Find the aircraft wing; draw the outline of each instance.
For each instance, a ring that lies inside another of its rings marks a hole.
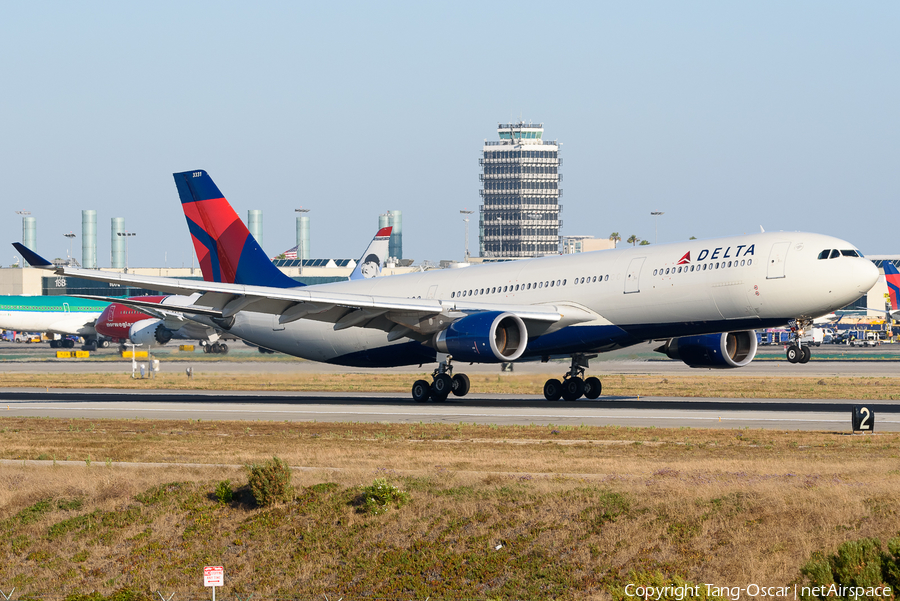
[[[187,280],[61,267],[54,269],[60,275],[146,288],[172,294],[188,295],[200,293],[192,305],[165,304],[137,299],[117,299],[117,303],[147,311],[202,316],[218,320],[227,320],[244,310],[278,315],[278,323],[285,324],[302,318],[333,323],[336,330],[352,327],[370,327],[385,330],[391,339],[425,337],[444,329],[452,322],[471,313],[490,311],[510,312],[518,315],[535,334],[544,333],[564,326],[596,319],[598,315],[578,307],[561,308],[551,305],[515,305],[427,299],[419,299],[343,293],[318,289],[314,286],[289,289]]]
[[[333,323],[336,330],[352,327],[371,327],[389,332],[392,339],[403,337],[425,337],[444,329],[455,320],[475,312],[498,311],[516,314],[528,325],[530,333],[539,334],[577,323],[592,321],[598,318],[596,314],[578,306],[524,305],[474,302],[462,299],[456,300],[421,299],[345,293],[309,286],[293,289],[137,275],[52,265],[25,247],[16,243],[17,248],[32,265],[54,271],[58,275],[139,287],[177,295],[198,295],[190,305],[165,304],[137,299],[116,299],[118,303],[145,310],[203,316],[217,320],[227,320],[244,310],[277,315],[280,325],[301,319],[309,319]]]

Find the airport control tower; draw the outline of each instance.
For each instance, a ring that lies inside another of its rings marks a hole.
[[[559,158],[559,143],[543,140],[543,124],[519,123],[498,125],[499,141],[485,141],[482,158],[478,161],[482,167],[480,178],[483,183],[479,227],[480,257],[528,257],[559,253],[559,231],[562,225],[560,218],[562,190],[559,185],[562,180],[559,170],[563,160]]]

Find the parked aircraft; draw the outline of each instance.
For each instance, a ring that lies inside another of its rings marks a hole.
[[[118,341],[149,347],[165,345],[173,339],[186,340],[199,340],[207,353],[228,353],[228,348],[219,329],[187,319],[180,314],[163,312],[158,309],[146,308],[139,310],[122,303],[117,302],[109,304],[100,315],[95,325],[96,331],[102,335]],[[157,303],[161,306],[175,303],[190,304],[193,299],[187,296],[142,296],[131,299]]]
[[[728,368],[746,366],[756,354],[756,329],[798,323],[798,332],[810,326],[813,319],[850,303],[866,293],[878,279],[878,269],[848,242],[816,233],[776,232],[557,256],[302,287],[275,268],[204,170],[173,174],[199,258],[212,269],[213,281],[202,282],[54,266],[17,242],[14,246],[34,266],[52,270],[62,275],[137,286],[174,294],[199,294],[190,307],[165,307],[217,326],[255,344],[308,359],[344,365],[376,367],[438,362],[431,384],[421,379],[412,386],[414,400],[441,400],[468,392],[469,382],[464,374],[453,375],[452,362],[509,362],[529,358],[571,357],[570,367],[562,380],[550,379],[543,386],[547,400],[597,398],[602,386],[596,377],[583,378],[591,360],[598,353],[651,340],[665,341],[658,350],[693,367]],[[797,337],[787,352],[790,361],[809,361],[810,350]],[[160,306],[151,302],[126,301],[133,306]]]
[[[102,311],[109,305],[109,301],[92,300],[71,296],[20,296],[0,296],[0,329],[33,332],[42,332],[64,336],[70,335],[84,337],[86,347],[95,349],[97,345],[108,346],[108,341],[98,338],[95,324]],[[50,341],[51,348],[73,348],[75,341],[68,339]]]

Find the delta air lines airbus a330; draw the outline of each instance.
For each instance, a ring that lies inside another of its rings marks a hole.
[[[317,285],[303,286],[274,267],[205,170],[173,174],[199,259],[209,275],[204,282],[56,267],[22,246],[15,245],[32,265],[55,270],[59,275],[138,286],[171,294],[196,295],[190,306],[164,308],[223,329],[254,344],[311,360],[349,366],[384,367],[438,362],[431,381],[417,380],[411,389],[414,400],[445,400],[450,393],[463,397],[469,390],[469,380],[462,372],[454,375],[451,362],[500,362],[568,356],[572,364],[562,380],[548,379],[543,390],[547,400],[597,398],[602,390],[599,379],[584,374],[595,354],[652,340],[663,342],[658,350],[693,367],[730,368],[745,366],[754,358],[758,344],[754,330],[797,322],[797,340],[787,351],[791,362],[808,362],[810,349],[800,344],[798,334],[816,318],[844,306],[866,293],[878,279],[878,269],[848,242],[825,235],[795,232],[767,233],[556,256]],[[123,301],[137,307],[159,304]]]

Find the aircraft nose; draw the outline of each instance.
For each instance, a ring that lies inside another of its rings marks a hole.
[[[859,266],[856,270],[858,286],[861,294],[867,293],[875,284],[878,280],[880,274],[878,269],[873,262],[866,260],[861,260]]]

